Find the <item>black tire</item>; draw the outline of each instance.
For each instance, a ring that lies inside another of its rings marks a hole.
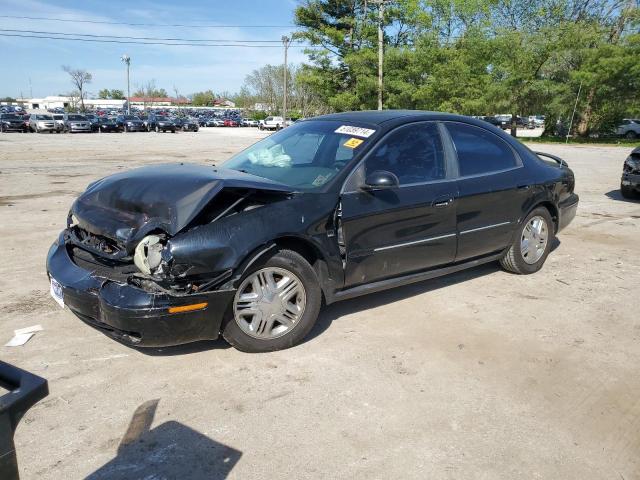
[[[296,325],[292,327],[290,331],[279,337],[271,339],[261,339],[252,337],[243,331],[235,320],[233,312],[234,302],[230,303],[223,321],[222,334],[225,340],[238,350],[249,353],[269,352],[289,348],[301,342],[311,330],[315,324],[319,313],[322,301],[322,294],[318,279],[314,270],[308,262],[299,254],[290,250],[283,250],[275,252],[272,256],[252,267],[243,277],[238,285],[248,276],[265,267],[276,267],[290,271],[299,278],[304,287],[306,295],[306,305],[302,316]]]
[[[129,126],[125,125],[123,127],[123,132],[127,133],[129,132],[128,127]]]
[[[531,212],[525,219],[518,228],[512,244],[509,249],[500,260],[501,266],[506,270],[518,274],[531,274],[540,270],[545,262],[550,250],[555,237],[555,226],[551,215],[547,209],[543,207],[538,207]],[[544,252],[540,258],[534,263],[527,263],[524,258],[521,249],[521,243],[524,230],[530,221],[535,216],[541,217],[545,220],[548,236]]]
[[[627,199],[636,199],[640,198],[640,194],[632,187],[628,185],[622,185],[621,183],[620,189],[622,196]]]
[[[636,132],[632,131],[628,131],[625,136],[628,139],[635,139],[637,136]]]

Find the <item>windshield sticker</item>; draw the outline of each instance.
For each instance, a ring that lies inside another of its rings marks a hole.
[[[360,145],[364,142],[364,140],[356,138],[351,138],[342,145],[348,148],[354,149]]]
[[[344,125],[336,129],[334,133],[346,134],[348,135],[366,138],[369,138],[376,130],[359,127]]]
[[[322,185],[328,181],[332,174],[328,173],[327,175],[318,175],[314,181],[313,180],[312,185],[317,187]]]

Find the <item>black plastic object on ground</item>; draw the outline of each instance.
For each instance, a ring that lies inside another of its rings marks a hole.
[[[14,443],[14,434],[20,420],[27,410],[49,394],[47,380],[20,369],[4,362],[0,361],[0,387],[9,391],[0,397],[0,480],[17,480],[19,476],[16,453]]]

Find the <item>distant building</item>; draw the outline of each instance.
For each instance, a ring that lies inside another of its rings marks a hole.
[[[272,105],[265,103],[255,103],[253,107],[253,110],[257,111],[266,112],[272,111],[276,109]]]
[[[38,98],[21,99],[18,101],[26,107],[24,108],[38,110],[36,109],[46,110],[56,108],[66,108],[72,106],[79,107],[80,102],[78,98],[66,96],[46,96],[48,97]],[[88,108],[120,109],[126,107],[126,100],[98,99],[84,99],[84,105]]]

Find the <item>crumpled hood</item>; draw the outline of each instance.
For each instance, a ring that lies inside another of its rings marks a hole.
[[[167,164],[140,168],[108,176],[89,185],[86,191],[77,198],[70,210],[82,227],[92,233],[121,242],[129,250],[150,231],[159,229],[172,236],[184,228],[225,188],[242,188],[283,192],[291,192],[291,188],[270,180],[233,170],[190,164]]]

